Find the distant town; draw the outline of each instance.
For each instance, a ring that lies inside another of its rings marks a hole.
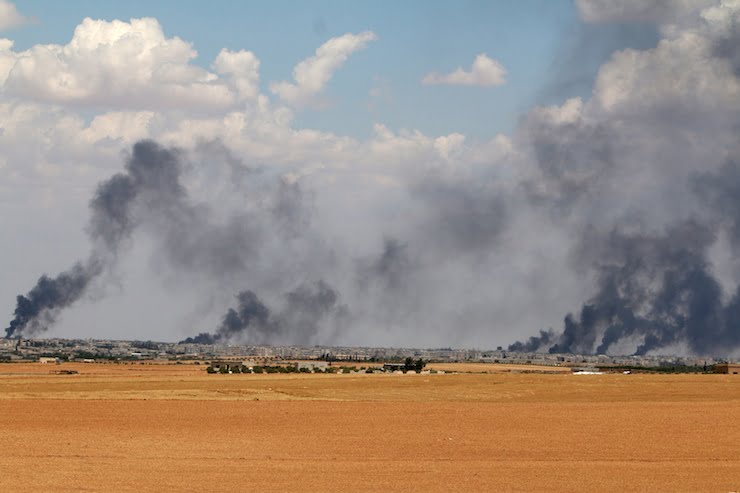
[[[173,361],[197,361],[249,357],[256,357],[278,361],[283,360],[305,360],[387,362],[402,361],[408,358],[421,359],[428,362],[466,362],[532,365],[586,367],[665,368],[707,368],[728,360],[709,357],[689,357],[650,355],[638,355],[624,356],[512,352],[499,347],[493,350],[440,348],[429,349],[385,347],[317,346],[262,346],[231,344],[206,344],[88,339],[67,339],[54,338],[50,339],[0,339],[0,361],[38,361],[42,358],[56,358],[60,361],[125,361],[148,360]]]

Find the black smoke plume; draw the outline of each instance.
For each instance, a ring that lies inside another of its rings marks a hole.
[[[121,247],[130,236],[133,230],[132,205],[143,189],[151,188],[152,184],[166,182],[167,177],[177,173],[177,162],[173,154],[150,141],[134,144],[133,152],[126,165],[126,173],[117,174],[99,185],[90,204],[91,217],[87,231],[93,244],[88,261],[76,263],[70,270],[52,278],[44,274],[26,295],[18,295],[13,319],[6,329],[6,337],[19,337],[43,332],[54,323],[61,310],[78,301],[87,291],[92,281],[113,266]]]
[[[269,334],[271,322],[270,317],[270,311],[252,290],[248,290],[239,293],[236,297],[238,302],[236,309],[230,308],[214,334],[204,332],[193,337],[189,337],[181,342],[185,343],[193,343],[208,344],[223,343],[233,340],[245,339],[256,334]]]
[[[229,309],[214,333],[204,332],[186,339],[182,343],[193,343],[210,344],[235,342],[259,345],[280,343],[307,344],[314,342],[322,322],[343,323],[348,316],[347,307],[338,303],[340,295],[329,285],[323,281],[301,284],[284,295],[284,302],[281,310],[275,314],[266,306],[252,290],[241,291],[237,296],[237,307]]]
[[[6,337],[17,337],[36,334],[44,331],[55,322],[61,310],[73,304],[86,294],[92,282],[114,266],[120,252],[130,238],[136,225],[135,208],[139,202],[150,210],[166,210],[172,207],[182,207],[185,192],[179,181],[180,167],[177,151],[162,148],[153,141],[142,141],[135,144],[131,155],[125,164],[125,172],[117,174],[99,185],[89,206],[91,215],[87,231],[91,241],[91,252],[88,259],[53,278],[44,274],[27,294],[18,296],[14,317],[6,329]]]
[[[521,342],[516,342],[510,345],[508,349],[511,351],[520,352],[538,352],[542,347],[552,343],[555,340],[556,336],[555,332],[551,329],[548,330],[540,330],[539,336],[531,336],[528,340]]]
[[[716,239],[710,227],[690,221],[669,229],[663,234],[629,233],[616,229],[602,236],[593,231],[587,235],[580,252],[581,258],[591,258],[598,273],[598,293],[581,308],[579,315],[568,314],[565,319],[563,332],[557,335],[550,331],[509,346],[509,350],[544,351],[552,353],[608,353],[616,346],[621,346],[618,353],[631,352],[639,355],[684,343],[690,353],[704,355],[725,354],[740,343],[740,299],[737,293],[725,304],[722,289],[712,272],[706,251]]]
[[[43,275],[27,295],[19,296],[13,319],[6,330],[7,337],[37,334],[52,325],[62,309],[68,307],[85,295],[93,281],[114,267],[121,251],[128,246],[135,231],[145,229],[158,244],[158,251],[166,263],[178,272],[202,274],[205,278],[221,281],[248,271],[253,265],[267,230],[271,229],[274,239],[288,242],[299,237],[309,221],[301,190],[297,184],[279,180],[276,188],[266,191],[256,192],[237,207],[237,212],[220,219],[204,204],[194,201],[182,183],[183,157],[178,150],[165,148],[152,141],[136,142],[122,172],[99,184],[90,205],[90,219],[87,231],[91,241],[91,252],[88,259],[54,278]],[[252,339],[267,341],[274,334],[300,323],[309,330],[315,330],[316,320],[322,316],[314,310],[336,301],[336,292],[323,282],[311,288],[301,288],[287,295],[286,309],[276,318],[269,319],[269,311],[252,292],[240,293],[238,310],[229,313],[214,337],[218,340],[232,338],[248,327]],[[233,185],[248,189],[247,177],[253,170],[227,160],[233,174],[238,172],[239,183]],[[250,310],[256,310],[252,317]]]
[[[63,272],[54,278],[43,275],[32,289],[25,295],[19,295],[13,319],[6,330],[6,337],[35,334],[44,330],[54,323],[59,312],[73,303],[83,295],[91,280],[101,273],[101,265],[91,260],[88,264],[77,264],[67,271]]]

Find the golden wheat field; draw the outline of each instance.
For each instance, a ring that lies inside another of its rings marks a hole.
[[[204,366],[189,365],[39,364],[0,364],[0,432],[4,442],[0,456],[0,491],[142,491],[347,492],[590,491],[646,491],[727,492],[740,490],[740,377],[729,375],[548,375],[517,373],[418,375],[315,374],[207,375]],[[76,375],[50,374],[59,369],[78,370]]]

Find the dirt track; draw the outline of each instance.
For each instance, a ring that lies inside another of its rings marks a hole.
[[[81,375],[34,374],[20,365],[0,365],[0,431],[5,441],[0,456],[0,491],[199,491],[215,489],[230,491],[551,491],[740,491],[739,429],[736,418],[740,412],[740,379],[731,376],[567,375],[205,375],[201,368],[172,366],[159,368],[92,365],[80,368]]]

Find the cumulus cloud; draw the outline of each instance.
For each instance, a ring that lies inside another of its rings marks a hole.
[[[158,21],[152,18],[132,19],[128,22],[95,20],[87,18],[76,29],[70,42],[65,45],[36,45],[23,52],[14,52],[7,42],[0,45],[0,82],[4,82],[3,91],[8,96],[55,103],[133,109],[183,109],[217,111],[233,107],[237,102],[256,97],[259,62],[252,53],[243,51],[234,53],[223,50],[213,65],[224,78],[190,63],[197,55],[191,44],[177,37],[166,38]]]
[[[19,13],[14,4],[7,0],[0,0],[0,31],[11,29],[25,25],[31,22],[31,19]]]
[[[218,73],[231,76],[239,98],[240,100],[257,98],[259,92],[259,74],[260,60],[251,52],[243,50],[233,52],[222,48],[214,63],[214,67]]]
[[[422,83],[426,85],[453,85],[472,86],[491,87],[503,85],[505,83],[506,71],[504,67],[497,61],[488,57],[485,53],[477,55],[469,71],[465,71],[461,66],[454,71],[448,74],[442,74],[434,72],[428,74],[422,79]]]
[[[368,43],[378,38],[371,30],[357,34],[347,33],[338,37],[331,38],[316,50],[315,55],[302,61],[295,66],[293,72],[294,82],[281,81],[270,83],[270,90],[288,103],[299,105],[309,103],[311,99],[322,91],[335,72],[348,58],[351,54],[366,47]]]

